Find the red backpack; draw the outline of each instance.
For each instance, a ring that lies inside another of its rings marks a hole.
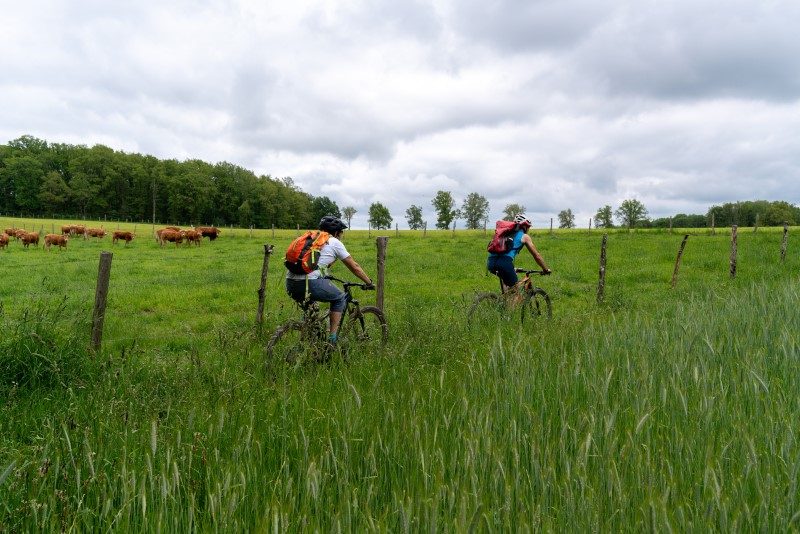
[[[331,236],[328,232],[322,231],[308,231],[293,241],[288,248],[285,257],[284,264],[289,271],[295,274],[303,275],[308,274],[318,269],[318,263],[321,247],[326,244]]]
[[[513,221],[500,220],[496,222],[496,226],[495,233],[487,248],[487,252],[494,254],[505,254],[511,251],[513,247],[514,236],[519,229],[519,225]]]

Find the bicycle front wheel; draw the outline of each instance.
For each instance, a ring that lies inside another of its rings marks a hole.
[[[353,311],[343,330],[341,343],[350,355],[359,353],[374,354],[381,354],[388,340],[388,327],[383,313],[379,308],[372,306],[367,306]]]
[[[526,289],[522,310],[521,320],[524,324],[526,318],[538,319],[539,318],[552,318],[552,306],[550,297],[543,289],[539,288]]]
[[[284,361],[288,363],[294,363],[315,356],[316,344],[307,331],[307,326],[301,321],[290,321],[279,327],[274,333],[268,342],[266,350],[269,365],[270,362],[275,362]]]

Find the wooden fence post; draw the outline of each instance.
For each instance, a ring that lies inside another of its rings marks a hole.
[[[715,215],[716,214],[712,213],[711,222],[711,234],[714,235],[715,235]]]
[[[737,225],[733,225],[731,231],[731,243],[730,266],[730,275],[732,278],[736,276],[737,264]]]
[[[592,218],[589,218],[589,222],[588,229],[589,230],[591,231],[592,227]]]
[[[396,223],[396,237],[399,237],[399,225],[400,224]]]
[[[601,304],[604,299],[605,278],[606,272],[606,256],[607,238],[607,234],[604,234],[602,238],[599,271],[599,280],[597,294],[597,303]]]
[[[689,234],[686,234],[683,239],[679,248],[676,260],[672,278],[671,285],[672,289],[676,287],[678,273],[680,264],[686,243],[689,237]]]
[[[788,242],[788,222],[785,221],[783,229],[783,238],[781,248],[781,261],[784,262],[785,260],[786,253]]]
[[[553,219],[551,216],[550,221],[550,233],[552,236],[553,232]]]
[[[250,230],[249,228],[250,232],[249,237],[252,238],[253,234],[253,225],[250,225]]]
[[[753,231],[755,233],[757,232],[759,224],[759,215],[757,212],[755,216],[755,221]]]
[[[427,229],[427,221],[425,221],[423,225],[423,237],[426,237]]]
[[[457,221],[457,219],[454,219],[453,222],[452,235],[454,238],[455,234],[456,227]]]
[[[272,236],[274,239],[275,233],[275,226],[273,222],[272,227]]]
[[[256,319],[256,324],[261,325],[263,321],[263,314],[265,299],[266,285],[269,265],[269,261],[274,245],[270,245],[264,244],[264,257],[261,274],[260,287],[258,291],[258,305]]]
[[[377,255],[377,274],[376,297],[376,305],[382,312],[384,309],[384,294],[385,272],[385,266],[386,250],[388,242],[388,237],[376,237]]]
[[[110,273],[113,254],[110,252],[101,252],[95,296],[95,301],[92,319],[92,327],[91,346],[92,350],[97,351],[100,349],[101,345],[107,298],[109,287]]]
[[[368,237],[371,238],[371,222],[368,221]]]

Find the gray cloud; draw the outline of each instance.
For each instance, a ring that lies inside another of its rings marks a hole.
[[[438,189],[451,190],[460,202],[472,190],[488,197],[495,217],[510,202],[523,203],[542,223],[569,206],[582,221],[601,207],[634,195],[644,201],[654,217],[677,212],[704,212],[710,204],[749,198],[800,200],[800,41],[793,37],[800,18],[800,5],[784,0],[756,3],[745,0],[694,2],[543,0],[351,2],[319,7],[314,1],[275,5],[233,0],[157,3],[31,1],[6,10],[0,22],[0,100],[3,104],[0,140],[31,134],[56,142],[95,143],[167,157],[226,160],[272,176],[291,176],[305,189],[357,207],[363,217],[370,201],[384,201],[400,223],[409,204],[421,205],[432,223],[430,200]]]

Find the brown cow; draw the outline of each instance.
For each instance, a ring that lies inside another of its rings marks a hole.
[[[103,238],[106,234],[107,232],[102,228],[87,228],[86,231],[86,235],[89,237]]]
[[[4,231],[9,237],[14,239],[18,239],[17,234],[17,233],[21,230],[13,227],[9,228],[6,228]]]
[[[1,235],[0,233],[0,249],[4,248],[8,245],[9,241],[9,237],[6,233],[2,233]]]
[[[38,247],[39,243],[40,237],[38,232],[33,232],[29,233],[25,232],[21,235],[18,234],[18,236],[22,241],[24,248],[28,248],[29,244],[33,244]]]
[[[70,235],[74,236],[81,235],[82,235],[85,241],[87,238],[87,234],[86,227],[83,225],[71,225]]]
[[[61,234],[64,235],[71,235],[72,229],[72,225],[63,225],[59,228],[61,229]]]
[[[46,234],[44,238],[45,249],[49,251],[51,245],[55,245],[59,247],[59,249],[66,248],[68,239],[68,237],[63,235],[57,234]]]
[[[174,242],[177,247],[183,240],[183,233],[181,232],[169,229],[163,229],[159,231],[159,240],[162,248],[165,242]]]
[[[126,246],[135,237],[133,233],[129,231],[114,231],[112,235],[112,244],[116,244],[118,240],[124,240]]]
[[[161,243],[161,234],[165,231],[172,231],[181,232],[181,229],[177,227],[173,226],[169,226],[158,230],[155,233],[155,238],[157,242]]]
[[[202,226],[195,229],[195,230],[201,233],[202,237],[208,237],[212,241],[216,239],[219,235],[221,233],[221,229],[213,226]]]
[[[187,230],[183,232],[184,236],[187,241],[187,245],[194,243],[198,246],[200,246],[202,238],[202,234],[198,231],[194,230]]]

